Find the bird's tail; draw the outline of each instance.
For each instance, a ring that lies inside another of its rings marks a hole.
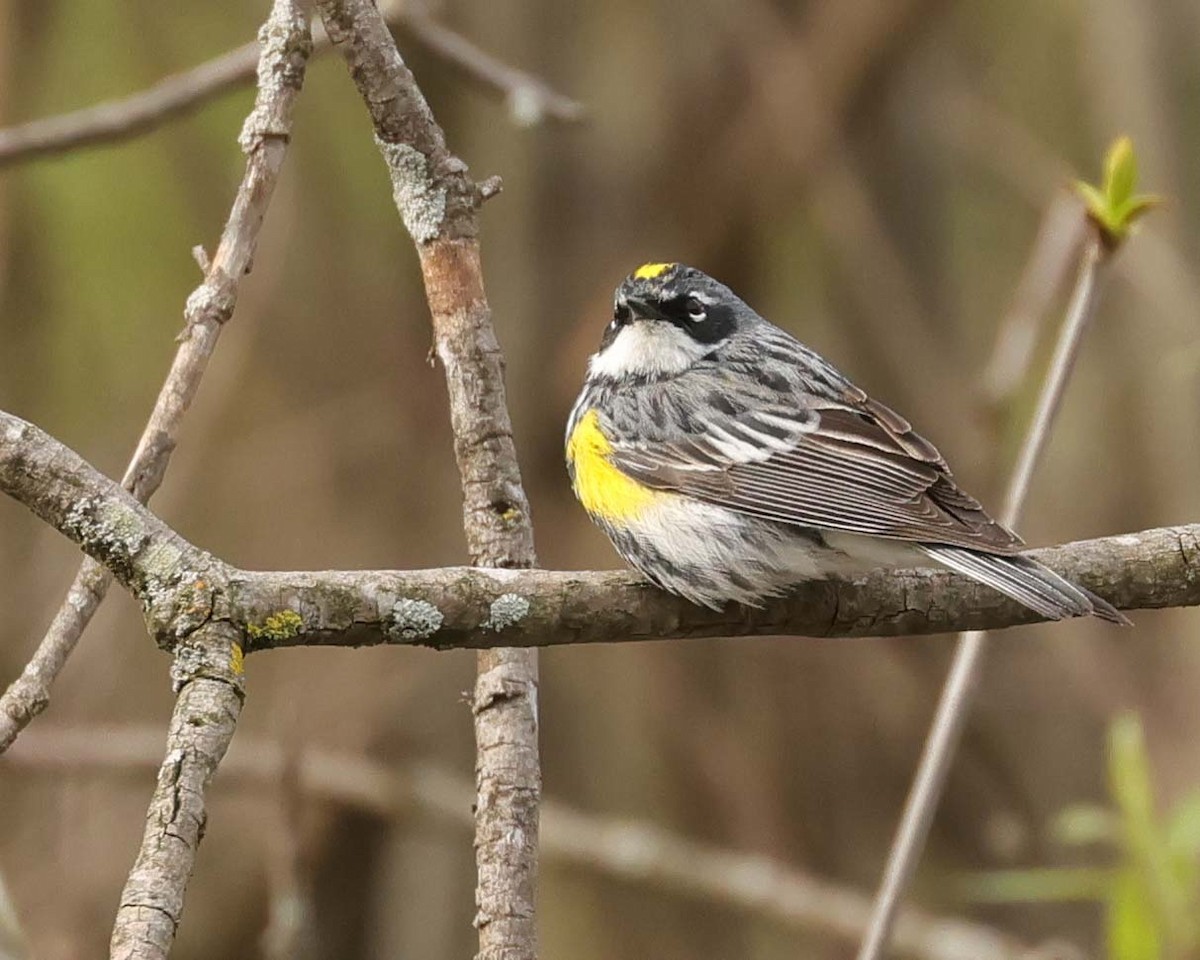
[[[1131,621],[1109,603],[1086,589],[1072,583],[1039,562],[1023,555],[996,555],[950,546],[922,544],[921,548],[934,560],[954,571],[986,584],[1049,619],[1060,619],[1090,615],[1121,625],[1131,625]]]

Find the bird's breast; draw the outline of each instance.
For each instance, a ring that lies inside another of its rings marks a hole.
[[[585,509],[597,519],[619,526],[625,526],[641,517],[646,511],[668,495],[651,489],[627,476],[611,462],[612,445],[601,429],[597,412],[593,408],[580,416],[567,441],[567,459],[571,472],[574,492]]]

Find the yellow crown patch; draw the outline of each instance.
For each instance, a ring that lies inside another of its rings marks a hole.
[[[656,278],[660,276],[676,264],[670,263],[662,262],[664,263],[646,263],[637,268],[633,274],[634,278],[647,280]]]

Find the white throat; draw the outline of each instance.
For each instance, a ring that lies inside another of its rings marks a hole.
[[[622,328],[613,341],[602,351],[592,356],[589,363],[589,375],[619,378],[631,375],[658,376],[678,374],[690,368],[713,347],[695,340],[671,324],[656,322],[637,321]]]

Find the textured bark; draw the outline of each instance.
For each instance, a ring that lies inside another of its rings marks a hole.
[[[390,175],[396,207],[419,252],[437,352],[446,374],[456,455],[464,497],[464,526],[470,559],[477,567],[524,568],[536,565],[528,503],[522,486],[504,390],[503,363],[484,289],[478,241],[477,209],[497,187],[482,189],[470,179],[465,164],[448,151],[444,135],[376,9],[369,0],[322,0],[319,6],[329,36],[341,50],[372,117],[376,138]],[[481,960],[534,960],[537,953],[535,910],[540,779],[537,708],[538,665],[536,651],[499,648],[479,653],[473,704],[477,751],[476,782],[476,922]]]
[[[529,508],[521,480],[504,391],[502,354],[493,329],[483,286],[478,243],[473,239],[436,240],[419,248],[435,335],[435,347],[446,373],[456,454],[464,495],[464,527],[471,561],[479,567],[526,568],[536,564]],[[479,652],[473,702],[477,751],[475,800],[477,881],[475,924],[479,930],[481,959],[487,960],[533,960],[537,951],[535,907],[540,788],[537,703],[538,664],[535,650],[499,648]]]
[[[733,606],[713,612],[662,592],[628,572],[446,568],[412,571],[252,572],[231,567],[185,540],[113,482],[36,427],[0,411],[0,487],[113,570],[146,609],[153,635],[166,646],[210,619],[232,623],[243,636],[246,652],[287,646],[392,644],[429,646],[437,649],[538,646],[696,637],[766,635],[829,637],[910,635],[999,628],[1038,621],[1038,616],[986,587],[949,573],[930,571],[880,571],[852,581],[813,581],[760,609]],[[1200,524],[1147,530],[1034,551],[1033,555],[1125,610],[1200,605]]]
[[[284,159],[291,128],[294,105],[301,88],[312,43],[306,15],[295,1],[278,2],[260,34],[259,84],[255,106],[247,118],[239,142],[248,159],[245,173],[215,254],[205,270],[205,278],[188,299],[184,310],[185,326],[174,361],[122,482],[144,504],[161,484],[184,417],[195,396],[223,326],[232,315],[240,282],[250,270],[262,222]],[[25,671],[0,698],[0,754],[8,747],[19,733],[49,703],[49,689],[111,586],[111,576],[105,567],[86,559],[78,572],[64,602]],[[224,66],[214,73],[223,78],[229,71]]]
[[[114,926],[110,949],[113,960],[150,960],[168,957],[182,914],[184,897],[206,821],[204,794],[234,734],[243,699],[240,637],[227,625],[207,625],[178,647],[172,672],[178,695],[167,738],[167,752],[160,768],[141,848],[123,891]]]

